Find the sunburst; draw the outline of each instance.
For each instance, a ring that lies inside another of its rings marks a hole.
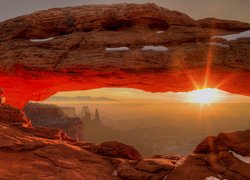
[[[209,104],[219,102],[220,98],[220,94],[219,90],[211,88],[206,88],[204,89],[200,89],[192,91],[187,94],[187,101],[191,103],[192,103]]]

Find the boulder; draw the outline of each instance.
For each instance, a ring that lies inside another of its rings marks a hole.
[[[91,150],[98,154],[105,156],[112,157],[128,159],[133,160],[138,160],[142,158],[142,157],[138,151],[131,146],[115,141],[107,141],[109,142],[105,142],[99,145],[97,145],[92,147]]]
[[[169,175],[168,179],[172,180],[179,179],[184,179],[197,180],[204,179],[210,177],[214,177],[220,179],[239,179],[246,180],[250,178],[250,172],[249,174],[250,164],[249,157],[250,141],[249,143],[250,129],[245,131],[241,131],[229,133],[221,133],[216,136],[210,136],[206,138],[197,146],[192,154],[188,156],[184,162],[173,171]]]
[[[171,170],[175,168],[175,166],[170,160],[164,159],[166,160],[162,159],[144,159],[140,161],[135,167],[137,169],[143,171],[154,173],[164,170]]]
[[[11,125],[27,127],[31,126],[31,122],[30,121],[20,109],[18,109],[6,104],[2,104],[1,106],[0,104],[0,122],[5,123],[11,124]]]
[[[206,138],[198,145],[194,151],[194,153],[203,154],[216,153],[220,151],[233,151],[238,153],[244,156],[250,156],[250,140],[249,142],[250,136],[250,130],[245,130],[247,131],[241,131],[230,133],[221,133],[217,136],[210,136]]]

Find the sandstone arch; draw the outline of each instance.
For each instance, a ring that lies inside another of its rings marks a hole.
[[[250,38],[243,38],[232,41],[227,41],[219,38],[211,39],[215,35],[233,34],[250,30],[250,24],[240,22],[215,19],[194,20],[182,13],[159,7],[153,4],[138,5],[134,4],[118,4],[116,5],[101,5],[58,8],[36,12],[5,21],[0,23],[0,87],[6,91],[7,103],[21,107],[30,100],[42,100],[59,91],[81,90],[104,87],[128,87],[141,89],[152,92],[181,91],[188,91],[196,88],[195,84],[202,88],[205,83],[209,87],[215,87],[233,93],[250,95]],[[143,47],[148,45],[168,47],[167,51],[142,51]],[[129,51],[106,51],[107,47],[113,48],[122,47],[128,47]],[[209,42],[224,43],[224,47]]]

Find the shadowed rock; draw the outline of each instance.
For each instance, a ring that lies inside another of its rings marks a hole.
[[[52,128],[61,129],[67,133],[69,137],[70,137],[75,140],[84,140],[84,125],[80,118],[76,117],[70,117],[65,113],[61,107],[54,105],[45,104],[33,103],[28,103],[24,108],[24,110],[27,116],[31,121],[33,126],[36,127],[47,127]]]
[[[243,161],[243,159],[249,158],[250,143],[249,138],[250,134],[250,130],[231,133],[221,133],[215,137],[208,137],[203,140],[195,149],[193,154],[189,155],[184,162],[173,171],[168,178],[171,180],[180,179],[186,179],[195,180],[204,179],[207,177],[215,177],[219,179],[239,179],[246,180],[250,178],[250,171],[249,173],[250,165],[250,161]],[[240,160],[239,156],[242,157]]]
[[[101,155],[111,157],[121,158],[133,160],[138,160],[142,158],[142,157],[138,151],[131,146],[119,142],[113,141],[108,141],[110,142],[105,142],[99,145],[91,147],[90,149],[94,152]]]

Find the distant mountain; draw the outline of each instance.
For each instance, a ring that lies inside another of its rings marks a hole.
[[[52,96],[54,97],[50,97],[50,98],[46,100],[49,101],[118,101],[115,99],[103,97],[100,97],[96,98],[89,96],[78,96],[74,97],[58,96]]]

